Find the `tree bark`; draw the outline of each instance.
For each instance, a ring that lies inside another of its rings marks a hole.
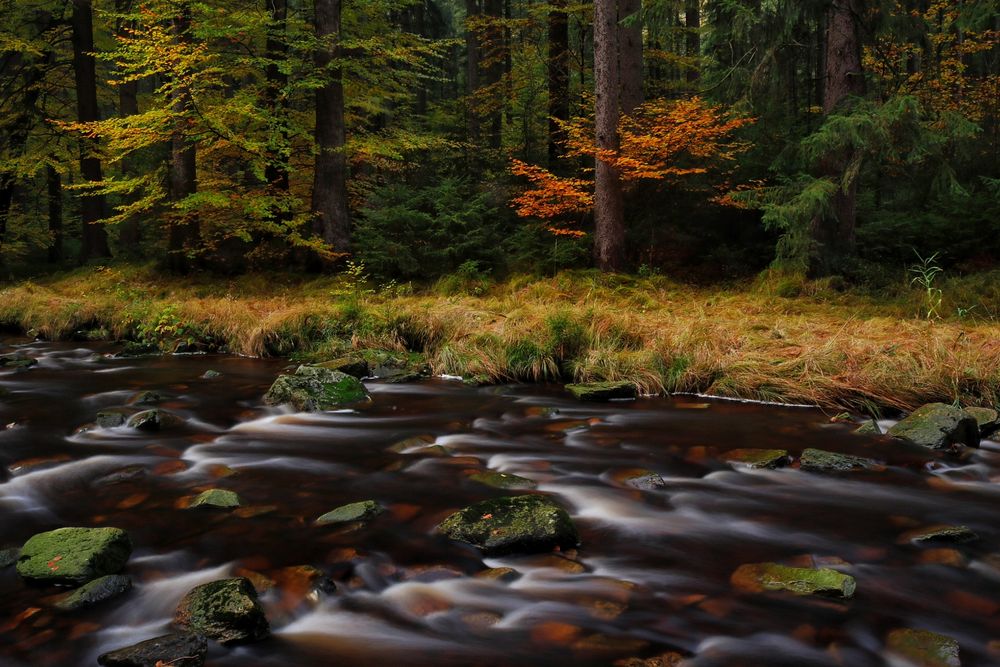
[[[862,0],[833,0],[826,17],[827,24],[823,100],[823,112],[828,115],[842,106],[848,98],[865,92],[861,56],[861,47],[858,21]],[[827,274],[836,269],[839,262],[855,251],[856,201],[856,178],[847,188],[839,186],[832,202],[833,215],[829,217],[817,216],[811,223],[811,237],[815,247],[809,271],[815,275]],[[821,166],[824,175],[840,182],[852,156],[842,154],[828,157]]]
[[[172,110],[175,117],[171,143],[170,188],[171,199],[175,204],[197,192],[197,145],[187,137],[186,129],[194,106],[190,87],[178,77],[172,88]],[[171,224],[168,241],[168,267],[172,272],[185,273],[191,269],[189,255],[195,251],[200,237],[200,225],[196,213],[180,212],[180,218]],[[186,44],[192,40],[190,34],[192,13],[190,3],[185,2],[179,7],[172,21],[172,31],[175,43]]]
[[[317,150],[312,201],[312,208],[314,216],[313,230],[334,252],[348,252],[350,248],[350,226],[346,188],[347,166],[344,150],[346,139],[342,69],[332,65],[340,55],[339,41],[342,25],[342,0],[315,0],[315,34],[321,42],[315,55],[315,63],[324,75],[326,83],[316,91],[316,118],[315,139]]]
[[[619,57],[619,40],[620,36],[618,4],[615,0],[595,0],[594,40],[595,118],[596,142],[598,149],[615,151],[619,148],[618,127],[620,107],[621,79]],[[613,165],[599,159],[596,162],[595,185],[595,208],[594,257],[597,267],[604,271],[619,271],[624,265],[624,204],[622,187],[619,174]]]
[[[692,60],[687,72],[687,80],[693,89],[700,78],[701,23],[700,0],[685,0],[686,56]]]
[[[270,17],[265,48],[267,61],[266,74],[265,103],[270,114],[272,123],[278,127],[272,129],[272,133],[276,132],[276,136],[272,136],[265,167],[265,180],[276,196],[287,198],[290,187],[288,160],[290,155],[287,100],[285,95],[288,79],[280,64],[288,59],[288,47],[286,35],[288,12],[288,0],[265,0],[265,7]],[[272,213],[272,220],[283,224],[290,219],[290,211],[281,206],[276,206]]]
[[[52,166],[48,164],[46,171],[48,215],[48,227],[51,238],[48,250],[48,258],[50,263],[57,263],[63,260],[63,218],[62,185],[61,174]]]
[[[559,121],[568,121],[570,116],[570,102],[569,97],[570,75],[569,25],[567,10],[567,0],[552,0],[548,18],[548,106],[549,122],[548,155],[550,169],[555,169],[559,162],[565,135]]]
[[[96,68],[91,0],[73,0],[71,25],[72,29],[73,62],[78,118],[79,122],[92,122],[100,120],[97,96]],[[82,228],[80,262],[85,262],[91,259],[111,257],[106,231],[100,220],[106,217],[104,195],[85,193],[80,196]],[[96,147],[93,141],[83,140],[81,144],[80,168],[83,180],[94,183],[103,181],[101,160],[92,153]]]

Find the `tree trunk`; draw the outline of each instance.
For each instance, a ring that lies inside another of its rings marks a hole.
[[[641,9],[641,0],[618,0],[619,51],[620,81],[621,86],[620,101],[622,114],[629,114],[644,101],[643,80],[643,45],[642,26],[639,16]]]
[[[267,62],[266,75],[265,104],[270,114],[272,124],[276,125],[277,137],[272,137],[265,169],[265,180],[269,188],[273,188],[275,196],[287,199],[290,187],[288,160],[290,155],[287,99],[285,93],[288,81],[287,75],[283,72],[280,64],[288,59],[288,48],[286,35],[288,11],[288,0],[265,0],[265,7],[270,17],[265,48]],[[290,211],[282,206],[275,206],[271,217],[275,222],[284,223],[290,219]]]
[[[481,126],[475,98],[480,88],[480,79],[479,72],[480,68],[481,50],[478,29],[474,29],[471,24],[481,13],[478,0],[466,0],[466,14],[467,18],[466,27],[466,91],[470,101],[467,113],[468,136],[471,143],[475,144],[479,142],[481,134]]]
[[[48,250],[48,258],[50,263],[57,263],[63,260],[63,221],[62,182],[61,175],[53,166],[48,165],[46,169],[48,216],[48,227],[51,238]]]
[[[175,81],[172,90],[172,110],[175,116],[174,129],[171,140],[170,191],[171,199],[175,204],[197,192],[197,148],[195,143],[187,137],[186,130],[189,118],[193,110],[193,101],[190,89],[183,81]],[[180,212],[180,218],[174,221],[170,228],[168,243],[168,267],[172,272],[185,273],[192,267],[188,256],[196,251],[200,235],[198,215],[188,212]],[[185,44],[191,41],[190,29],[192,13],[190,4],[185,2],[178,9],[172,21],[173,38],[177,44]]]
[[[312,200],[312,208],[314,215],[313,230],[334,252],[348,252],[350,248],[350,226],[346,188],[347,166],[344,150],[346,139],[344,108],[344,93],[341,68],[330,65],[340,54],[342,0],[315,0],[315,34],[321,42],[315,55],[316,66],[323,72],[326,83],[316,91],[316,116],[315,139],[317,151]]]
[[[488,121],[489,133],[489,146],[494,149],[500,149],[502,142],[503,112],[504,103],[500,87],[503,76],[505,62],[504,47],[504,36],[501,22],[503,17],[503,0],[484,0],[485,14],[490,22],[489,27],[486,33],[488,50],[485,57],[488,61],[485,73],[485,83],[490,92]]]
[[[700,78],[701,23],[700,6],[700,0],[686,0],[685,8],[686,54],[691,61],[687,73],[687,80],[692,88],[696,88],[696,84]]]
[[[121,223],[118,240],[120,249],[133,256],[138,256],[142,255],[141,242],[141,229],[139,220],[136,216],[131,216]],[[122,82],[117,86],[118,92],[118,108],[120,117],[124,118],[139,114],[138,95],[138,81],[132,80],[126,82]],[[121,173],[123,177],[130,177],[132,170],[133,159],[127,158],[121,161]],[[123,13],[131,10],[132,0],[115,0],[116,11]],[[116,30],[119,35],[126,35],[130,25],[123,20],[119,20]]]
[[[828,115],[842,105],[848,97],[864,93],[864,86],[859,29],[859,13],[862,0],[833,0],[826,17],[827,26],[823,99],[823,112]],[[839,262],[854,253],[856,214],[856,179],[847,188],[839,187],[832,202],[833,215],[829,218],[818,216],[811,223],[811,235],[815,248],[810,264],[810,272],[815,275],[827,274],[836,269]],[[823,174],[839,183],[852,157],[848,154],[829,156],[821,166]]]
[[[595,0],[594,40],[595,116],[596,144],[599,149],[615,151],[619,148],[618,130],[621,84],[619,57],[619,25],[618,2],[614,0]],[[622,187],[619,174],[613,165],[599,159],[596,162],[595,185],[595,210],[594,257],[596,265],[603,271],[619,271],[624,265],[624,205]]]
[[[100,120],[97,93],[96,69],[91,0],[73,0],[72,25],[73,64],[76,92],[78,121],[87,123]],[[82,242],[80,256],[81,263],[90,259],[111,257],[106,231],[100,220],[106,217],[104,196],[85,192],[81,197]],[[97,183],[103,180],[101,160],[92,153],[97,148],[93,141],[83,140],[81,144],[80,170],[84,181]]]
[[[570,75],[569,24],[566,10],[567,0],[552,0],[548,18],[548,108],[549,122],[548,155],[550,169],[555,169],[560,160],[565,133],[558,121],[568,121],[570,116],[570,102],[569,97]]]

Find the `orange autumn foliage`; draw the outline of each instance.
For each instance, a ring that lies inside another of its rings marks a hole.
[[[708,105],[698,97],[681,100],[654,100],[641,105],[633,113],[623,117],[619,125],[620,150],[606,150],[597,148],[591,119],[579,119],[563,124],[565,157],[601,160],[614,166],[626,187],[642,181],[660,181],[675,187],[684,177],[718,171],[749,147],[748,143],[734,140],[733,133],[739,128],[753,122],[750,118],[728,114],[722,107]],[[588,213],[594,204],[593,180],[557,176],[546,169],[514,159],[511,164],[511,174],[528,178],[531,186],[511,202],[519,216],[540,218],[551,223],[547,228],[553,234],[582,237],[583,232],[552,223],[555,219]]]

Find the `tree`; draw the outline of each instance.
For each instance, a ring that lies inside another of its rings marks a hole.
[[[567,11],[567,0],[553,0],[548,12],[548,60],[547,67],[549,132],[548,137],[548,156],[550,169],[555,169],[560,156],[560,144],[565,140],[560,126],[570,119],[570,68],[569,23]]]
[[[192,93],[184,66],[179,63],[170,86],[170,94],[174,116],[171,137],[171,153],[169,183],[170,197],[175,204],[179,205],[197,192],[197,143],[188,135],[189,119],[195,112]],[[189,254],[198,250],[200,235],[200,223],[196,212],[181,209],[179,219],[170,226],[168,249],[168,266],[173,272],[184,273],[190,269]],[[180,52],[189,51],[192,43],[191,30],[192,9],[189,2],[182,2],[171,21],[171,31],[175,44]]]
[[[267,186],[274,189],[276,198],[281,199],[287,198],[290,188],[290,181],[288,161],[290,152],[289,113],[286,89],[288,84],[287,63],[289,49],[287,41],[288,0],[264,0],[269,19],[265,46],[266,72],[266,83],[264,101],[275,128],[267,134],[273,142],[268,148],[264,178]],[[279,223],[288,223],[291,211],[279,205],[274,208],[273,218]]]

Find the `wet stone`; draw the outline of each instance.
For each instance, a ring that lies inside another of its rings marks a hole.
[[[166,411],[158,409],[150,409],[135,414],[130,417],[126,423],[126,426],[136,430],[148,432],[157,432],[168,428],[172,428],[183,424],[183,420],[178,416]]]
[[[742,564],[732,575],[731,582],[736,589],[747,592],[784,591],[797,595],[816,595],[839,598],[851,598],[857,586],[854,578],[831,569],[816,569],[791,567],[773,563]]]
[[[0,369],[7,369],[22,370],[35,366],[39,363],[36,359],[19,356],[0,356]]]
[[[143,478],[146,474],[146,468],[141,465],[129,465],[114,471],[93,481],[93,486],[104,486],[117,484],[137,480]]]
[[[656,471],[641,469],[624,471],[615,477],[625,485],[643,491],[650,491],[665,488],[666,484],[660,475]]]
[[[128,419],[129,413],[121,410],[105,410],[97,413],[95,420],[96,425],[101,428],[113,428],[123,426]]]
[[[966,526],[936,525],[912,530],[901,535],[897,541],[902,544],[908,543],[916,545],[955,544],[967,543],[978,540],[979,536]]]
[[[471,475],[470,479],[474,481],[494,488],[503,489],[532,489],[536,487],[537,483],[530,479],[513,474],[493,471],[486,471]]]
[[[162,636],[109,652],[98,657],[98,663],[104,667],[161,667],[166,664],[172,667],[202,667],[208,648],[207,639],[194,633],[177,633]]]
[[[637,397],[638,390],[635,384],[630,382],[593,382],[589,383],[569,384],[565,387],[576,399],[587,401],[606,401],[614,399],[633,399]]]
[[[89,528],[67,527],[35,535],[24,544],[17,565],[17,571],[24,578],[59,584],[82,584],[102,576],[119,572],[125,565],[132,551],[132,544],[126,531],[116,528]]]
[[[800,469],[813,472],[847,472],[876,469],[880,468],[879,464],[871,459],[810,448],[803,451],[800,460]]]
[[[164,396],[160,393],[154,390],[145,390],[136,394],[129,400],[129,404],[134,405],[154,405],[164,401]]]
[[[106,575],[85,584],[56,603],[56,607],[64,611],[72,611],[97,604],[128,592],[132,587],[132,579],[125,575]]]
[[[906,628],[891,630],[886,641],[886,647],[889,652],[903,658],[917,667],[960,667],[960,646],[958,642],[950,637],[929,631]]]
[[[320,367],[333,370],[361,379],[370,376],[370,368],[367,360],[360,356],[347,356],[329,361],[323,362],[316,365]]]
[[[915,444],[933,449],[947,449],[954,445],[979,446],[979,426],[975,418],[963,409],[942,403],[933,403],[922,406],[888,430],[888,435],[909,441]]]
[[[451,515],[438,526],[438,531],[449,538],[476,546],[487,555],[496,555],[508,553],[531,553],[549,551],[557,547],[567,548],[576,546],[579,540],[577,531],[567,512],[547,496],[523,495],[497,498],[478,502]]]
[[[788,451],[778,449],[765,449],[745,448],[727,451],[723,456],[723,460],[738,468],[755,469],[774,469],[784,466],[788,460]]]
[[[863,423],[854,430],[854,433],[860,435],[870,435],[875,436],[884,434],[877,421],[871,418]]]
[[[199,377],[202,379],[214,379],[222,376],[222,373],[211,369],[206,371]]]
[[[368,392],[358,379],[341,372],[317,366],[302,365],[298,367],[294,373],[279,376],[265,395],[263,400],[269,405],[289,404],[298,411],[309,412],[332,410],[370,400]]]
[[[189,509],[202,507],[225,508],[236,508],[241,506],[241,500],[238,494],[230,490],[216,489],[209,489],[198,495],[189,505]]]
[[[212,581],[195,587],[180,602],[174,616],[174,623],[182,629],[202,634],[223,644],[235,644],[253,642],[263,639],[269,635],[269,624],[257,597],[257,593],[250,581],[243,577]]]
[[[980,433],[981,438],[985,438],[990,436],[1000,429],[1000,414],[995,409],[982,407],[971,407],[966,409],[966,412],[976,420]]]
[[[474,576],[479,579],[499,581],[506,583],[513,581],[520,578],[521,574],[513,568],[509,567],[497,567],[477,572]]]
[[[6,568],[16,563],[20,554],[20,548],[16,547],[10,547],[8,548],[0,549],[0,569]]]
[[[328,525],[345,523],[370,521],[384,512],[385,508],[374,500],[366,500],[342,506],[324,514],[315,521],[316,525]]]

